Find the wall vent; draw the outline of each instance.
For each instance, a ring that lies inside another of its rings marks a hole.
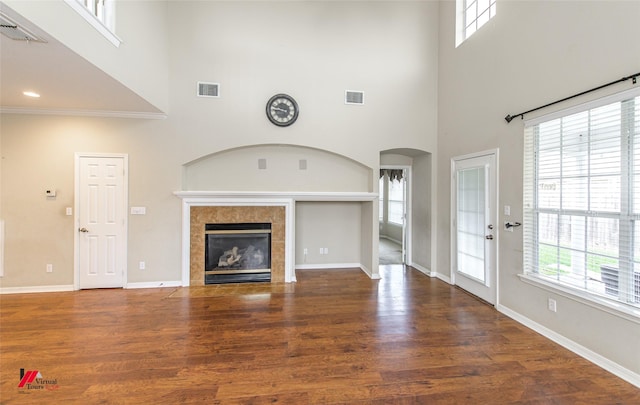
[[[361,91],[345,90],[345,104],[359,105],[363,105],[364,103],[364,92]]]
[[[0,33],[13,40],[27,41],[40,42],[44,43],[45,41],[37,37],[25,28],[20,26],[4,14],[0,12]]]
[[[197,95],[200,97],[216,97],[214,98],[220,97],[220,84],[218,83],[198,82],[198,88]]]

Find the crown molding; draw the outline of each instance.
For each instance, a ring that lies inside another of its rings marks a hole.
[[[167,115],[163,113],[124,111],[90,110],[75,110],[71,109],[67,110],[63,109],[32,109],[16,107],[0,107],[0,114],[14,114],[37,115],[75,116],[88,117],[117,118],[148,119],[153,119],[157,120],[166,119]]]

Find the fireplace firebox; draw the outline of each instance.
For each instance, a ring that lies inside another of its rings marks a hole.
[[[239,283],[248,282],[270,282],[271,278],[271,223],[217,223],[205,225],[205,284]]]

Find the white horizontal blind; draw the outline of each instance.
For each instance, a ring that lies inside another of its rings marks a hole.
[[[393,224],[402,225],[404,221],[403,219],[404,215],[403,211],[404,203],[404,188],[405,182],[404,178],[398,179],[393,179],[389,178],[388,199],[388,222]]]
[[[540,120],[525,128],[524,209],[524,247],[525,273],[550,281],[636,306],[640,306],[640,97],[636,96],[603,105],[586,106],[582,111],[576,111],[547,120]]]

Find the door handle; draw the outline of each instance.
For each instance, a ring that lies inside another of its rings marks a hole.
[[[85,233],[89,232],[89,230],[83,227],[81,228],[79,228],[78,231],[81,232]]]
[[[494,236],[492,235],[489,235],[485,236],[485,239],[489,240],[493,240],[494,238]]]

